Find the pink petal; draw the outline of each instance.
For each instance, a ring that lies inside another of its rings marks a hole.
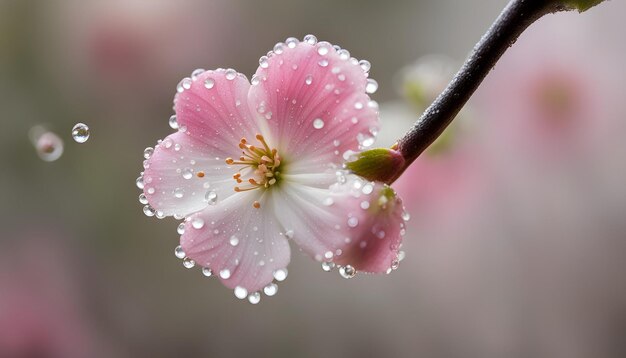
[[[292,47],[284,45],[280,54],[275,53],[266,60],[262,57],[261,64],[253,78],[253,85],[250,91],[250,105],[258,113],[261,121],[266,121],[271,135],[271,145],[277,147],[287,162],[295,158],[306,161],[316,170],[315,166],[333,164],[338,165],[344,160],[343,155],[348,150],[358,151],[360,145],[366,146],[371,145],[378,126],[378,107],[365,92],[367,81],[367,74],[359,65],[356,59],[350,59],[348,52],[339,52],[328,43],[324,42],[312,45],[303,41]]]
[[[176,215],[182,217],[203,209],[216,197],[222,199],[234,194],[232,173],[224,169],[226,165],[223,158],[216,158],[204,142],[180,131],[167,137],[154,148],[154,152],[147,162],[148,166],[145,170],[143,178],[144,186],[144,192],[151,206],[165,215]]]
[[[185,225],[185,231],[181,238],[181,245],[186,255],[202,266],[210,268],[228,288],[242,287],[250,293],[261,289],[272,281],[274,271],[286,268],[290,260],[290,251],[288,243],[276,221],[272,201],[266,198],[272,193],[255,190],[251,192],[238,193],[222,201],[217,206],[209,206],[204,210],[189,217]],[[259,209],[253,208],[251,204],[257,199],[262,205]]]
[[[349,248],[344,249],[344,254],[333,261],[340,265],[350,265],[359,271],[371,273],[388,273],[397,268],[399,262],[398,253],[405,230],[404,221],[408,220],[408,215],[405,211],[401,200],[390,187],[379,183],[365,182],[357,178],[343,186],[351,186],[351,196],[353,207],[355,201],[358,202],[358,209],[353,209],[350,225],[352,230],[350,235],[353,239]]]
[[[242,137],[253,139],[259,131],[249,108],[247,98],[250,84],[245,76],[231,69],[226,70],[220,69],[216,71],[207,71],[196,76],[194,80],[188,78],[182,80],[178,88],[180,92],[175,97],[175,109],[179,128],[205,144],[206,155],[221,157],[238,157],[240,153],[238,145]]]

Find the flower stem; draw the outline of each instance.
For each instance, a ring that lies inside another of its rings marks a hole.
[[[438,138],[455,117],[507,49],[512,45],[526,28],[538,19],[547,14],[572,9],[561,1],[553,0],[512,0],[508,4],[476,45],[463,65],[445,89],[425,111],[409,131],[392,148],[400,152],[404,159],[403,167],[398,170],[393,177],[384,181],[389,184],[393,183],[423,151]]]

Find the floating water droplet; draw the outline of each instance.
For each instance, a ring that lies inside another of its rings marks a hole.
[[[181,173],[183,178],[188,180],[192,178],[193,176],[193,170],[189,168],[184,168]]]
[[[363,71],[367,73],[370,70],[371,66],[370,62],[366,60],[360,60],[359,62],[359,66],[361,67]]]
[[[350,265],[346,265],[339,268],[339,272],[342,277],[348,279],[353,278],[356,274],[357,272],[355,268]]]
[[[183,250],[181,246],[180,245],[176,247],[174,251],[176,257],[180,259],[184,259],[186,255]]]
[[[204,84],[205,88],[210,89],[212,89],[213,88],[215,84],[215,80],[212,78],[210,77],[205,79]]]
[[[366,93],[371,94],[375,93],[376,92],[378,88],[378,84],[376,80],[369,78],[367,81],[367,83],[365,89]]]
[[[186,268],[190,269],[194,267],[195,265],[195,261],[192,259],[188,257],[185,257],[183,260],[183,266]]]
[[[154,148],[150,147],[148,147],[144,149],[144,153],[143,154],[145,159],[149,159],[152,155],[154,152]]]
[[[311,85],[313,80],[313,79],[312,75],[307,75],[305,79],[305,83],[308,85]]]
[[[230,69],[230,68],[225,71],[225,77],[227,80],[231,80],[231,81],[235,79],[237,75],[237,73],[234,69]]]
[[[324,122],[321,118],[316,118],[313,122],[313,126],[315,129],[319,129],[323,128],[325,123]]]
[[[205,70],[201,68],[199,68],[192,71],[191,75],[191,79],[194,80],[196,80],[198,76],[199,76],[206,71]]]
[[[214,205],[217,203],[218,197],[217,193],[213,190],[209,191],[205,194],[205,199],[208,203],[210,205]]]
[[[45,130],[41,127],[37,126],[30,131],[32,135],[31,139],[35,147],[37,155],[44,161],[51,162],[60,158],[64,150],[64,144],[62,139],[53,132],[46,132],[40,133]]]
[[[348,50],[344,49],[342,49],[338,50],[338,51],[340,59],[344,60],[348,60],[350,58],[350,54]]]
[[[143,211],[146,216],[151,217],[155,215],[155,210],[149,205],[145,205],[143,209]]]
[[[322,262],[321,265],[323,271],[328,272],[329,272],[335,268],[335,263],[333,262]]]
[[[271,283],[266,286],[265,286],[263,290],[266,295],[272,297],[270,296],[274,296],[277,292],[278,288],[277,284],[273,283]]]
[[[185,231],[185,223],[180,223],[177,228],[177,232],[179,235],[183,235]]]
[[[231,275],[231,273],[229,269],[221,269],[219,273],[220,278],[225,279],[229,279]]]
[[[239,243],[239,239],[234,235],[230,237],[229,242],[232,247],[233,245],[233,247],[238,245]]]
[[[283,53],[284,49],[284,44],[279,42],[279,43],[276,44],[273,49],[274,53],[278,54],[279,55]]]
[[[317,42],[317,37],[311,34],[307,34],[303,39],[304,42],[311,45],[315,45]]]
[[[82,123],[76,123],[72,129],[72,137],[76,143],[83,143],[87,141],[88,140],[90,136],[90,132],[89,128],[86,124]]]
[[[204,221],[202,218],[198,217],[197,217],[193,219],[192,218],[191,224],[192,222],[192,227],[196,229],[202,229],[204,225]]]
[[[273,277],[278,281],[284,281],[286,278],[288,274],[288,273],[287,269],[278,269],[273,272]]]
[[[244,289],[246,288],[240,286],[236,286],[234,290],[234,293],[236,297],[240,299],[244,299],[247,297],[248,293],[247,289]]]
[[[261,298],[261,296],[259,292],[252,292],[248,297],[248,301],[252,304],[257,304],[260,302]]]
[[[184,195],[184,189],[180,188],[176,188],[173,193],[174,193],[174,197],[178,198],[182,198]]]
[[[347,222],[348,226],[353,228],[357,226],[359,222],[357,217],[350,217]]]
[[[260,67],[265,69],[269,67],[269,63],[268,58],[267,56],[262,56],[261,58],[260,56],[259,63]]]
[[[203,267],[201,271],[202,271],[202,273],[205,277],[209,277],[213,276],[213,272],[210,268],[206,267]]]

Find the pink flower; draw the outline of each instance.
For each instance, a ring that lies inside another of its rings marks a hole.
[[[148,204],[143,210],[149,215],[185,218],[185,222],[179,226],[181,245],[177,252],[187,268],[199,264],[207,276],[215,275],[241,299],[248,297],[251,303],[259,302],[261,289],[269,296],[277,292],[273,280],[282,281],[287,275],[286,268],[290,260],[289,238],[328,270],[338,263],[343,277],[352,277],[355,271],[385,272],[396,265],[402,227],[402,204],[392,190],[380,184],[369,183],[344,172],[341,164],[355,151],[372,145],[378,129],[378,106],[366,93],[375,91],[376,82],[368,78],[369,62],[351,58],[349,52],[309,35],[301,42],[291,37],[284,43],[278,43],[268,55],[260,58],[260,66],[250,82],[234,70],[197,71],[179,83],[174,101],[176,114],[169,123],[179,130],[146,151],[145,173],[137,181],[144,191],[139,200]]]

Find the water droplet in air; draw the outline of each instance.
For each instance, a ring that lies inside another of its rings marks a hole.
[[[40,158],[41,159],[47,162],[51,162],[56,160],[60,158],[63,153],[64,146],[61,138],[52,132],[47,132],[43,133],[38,133],[33,136],[37,137],[32,139],[37,153]]]
[[[73,127],[72,132],[72,137],[76,143],[83,143],[87,141],[89,139],[90,135],[89,127],[86,124],[82,123],[78,123]]]
[[[195,265],[195,261],[192,259],[188,257],[185,257],[183,260],[183,265],[184,267],[189,269],[194,267]]]
[[[355,268],[350,265],[346,265],[339,268],[339,272],[342,277],[348,279],[353,278],[356,274],[357,272]]]
[[[306,35],[303,40],[304,42],[311,45],[315,45],[317,43],[317,39],[315,35],[309,34],[310,35]]]
[[[333,262],[322,262],[321,266],[323,271],[328,272],[329,272],[335,268],[335,263]]]
[[[248,297],[248,301],[252,304],[257,304],[260,302],[261,296],[259,292],[252,292]]]
[[[186,255],[185,254],[181,246],[180,245],[176,247],[174,252],[176,257],[180,259],[184,259]]]
[[[320,118],[316,118],[313,122],[313,127],[316,129],[320,129],[324,127],[324,121]]]
[[[220,278],[225,279],[226,279],[230,278],[231,274],[230,270],[228,269],[222,269],[219,273]]]
[[[273,273],[274,278],[278,281],[284,281],[286,278],[288,274],[288,273],[287,269],[277,269],[279,270],[275,270]]]
[[[215,84],[215,80],[214,79],[209,77],[204,82],[204,84],[205,88],[210,89],[212,89],[213,88]]]
[[[271,283],[266,286],[265,286],[263,290],[266,295],[269,296],[274,296],[277,292],[278,288],[277,284],[273,283]]]
[[[247,297],[248,293],[247,289],[244,288],[240,286],[236,286],[234,290],[234,293],[236,297],[240,299],[244,299]]]
[[[204,220],[201,218],[197,217],[193,219],[192,218],[191,224],[192,222],[192,227],[196,229],[201,229],[204,225]]]
[[[378,84],[376,80],[369,78],[367,81],[367,83],[365,89],[366,93],[371,94],[375,93],[376,92],[378,88]]]

